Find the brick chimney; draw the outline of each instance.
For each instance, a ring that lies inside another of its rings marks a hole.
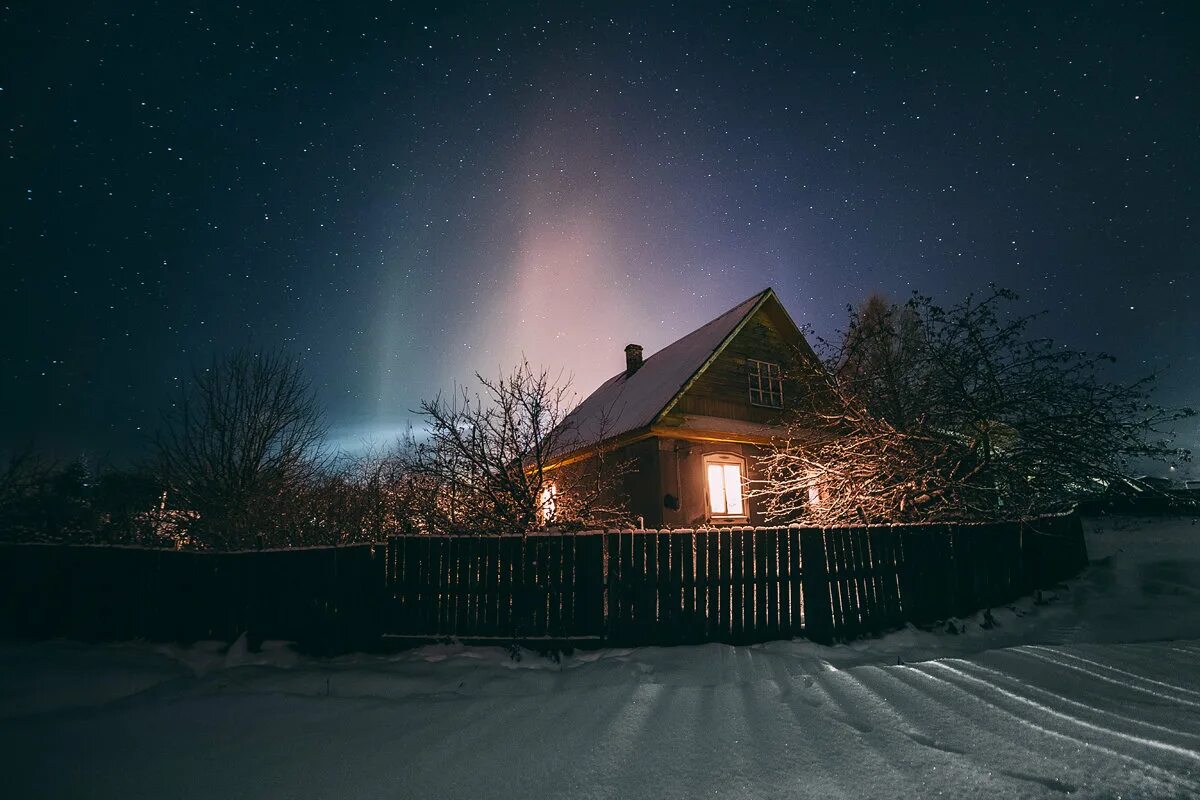
[[[629,344],[625,347],[626,361],[626,376],[630,376],[636,372],[643,364],[643,349],[641,345],[635,344]]]

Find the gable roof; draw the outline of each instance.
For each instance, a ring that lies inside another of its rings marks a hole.
[[[606,381],[574,409],[564,420],[562,438],[557,444],[555,456],[561,456],[649,426],[671,409],[686,390],[705,370],[757,311],[770,299],[775,298],[773,290],[769,288],[748,299],[706,324],[646,358],[640,368],[630,375],[623,371]]]

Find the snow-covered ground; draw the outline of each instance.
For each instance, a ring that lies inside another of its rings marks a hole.
[[[1135,520],[1114,518],[1087,523],[1092,565],[1084,575],[1035,604],[1031,598],[993,613],[998,626],[984,630],[981,616],[964,621],[961,635],[907,630],[846,646],[823,647],[800,641],[757,645],[578,651],[558,661],[527,652],[516,662],[502,649],[435,645],[392,655],[306,660],[279,643],[251,655],[241,647],[87,646],[65,642],[0,646],[0,788],[3,797],[326,798],[579,797],[583,798],[898,797],[1200,797],[1200,525],[1188,519]]]

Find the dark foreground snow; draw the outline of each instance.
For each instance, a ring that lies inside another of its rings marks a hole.
[[[301,658],[280,644],[254,655],[213,645],[184,650],[146,645],[88,646],[66,643],[0,646],[0,772],[5,797],[189,798],[704,797],[1200,797],[1200,527],[1187,520],[1125,521],[1090,524],[1091,568],[1042,606],[1028,600],[994,612],[1000,627],[984,631],[974,618],[961,636],[908,630],[848,646],[826,648],[798,641],[737,648],[719,645],[577,652],[558,663],[527,652],[518,662],[497,648],[423,647],[393,657]]]

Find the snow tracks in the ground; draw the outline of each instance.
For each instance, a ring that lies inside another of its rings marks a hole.
[[[9,669],[58,663],[54,685],[73,672],[103,688],[90,699],[77,694],[0,708],[0,753],[4,753],[6,797],[223,797],[431,798],[516,796],[600,798],[787,797],[1197,797],[1200,788],[1200,641],[1016,647],[910,664],[836,668],[827,661],[764,648],[701,647],[595,653],[575,658],[568,669],[540,659],[515,664],[496,654],[469,648],[426,649],[400,658],[336,662],[181,664],[144,649],[107,650],[46,643],[3,659]],[[34,691],[37,675],[9,675]]]
[[[832,675],[832,683],[841,680],[849,705],[861,712],[857,722],[883,734],[871,743],[881,752],[909,752],[898,734],[922,746],[950,754],[942,759],[927,755],[924,767],[938,772],[930,787],[949,788],[941,781],[952,774],[951,785],[973,786],[991,796],[1200,797],[1200,683],[1195,666],[1200,650],[1192,643],[1058,647],[1022,647],[993,651],[967,659],[942,659],[901,667],[859,667]]]
[[[927,632],[913,628],[830,648],[799,640],[736,648],[723,645],[578,651],[557,661],[527,653],[515,662],[504,649],[435,645],[390,655],[308,660],[276,642],[257,654],[211,642],[189,648],[76,644],[0,645],[0,796],[70,798],[471,798],[512,797],[617,798],[1060,798],[1200,798],[1200,527],[1195,520],[1110,518],[1087,522],[1090,568],[1066,585],[968,619]]]

